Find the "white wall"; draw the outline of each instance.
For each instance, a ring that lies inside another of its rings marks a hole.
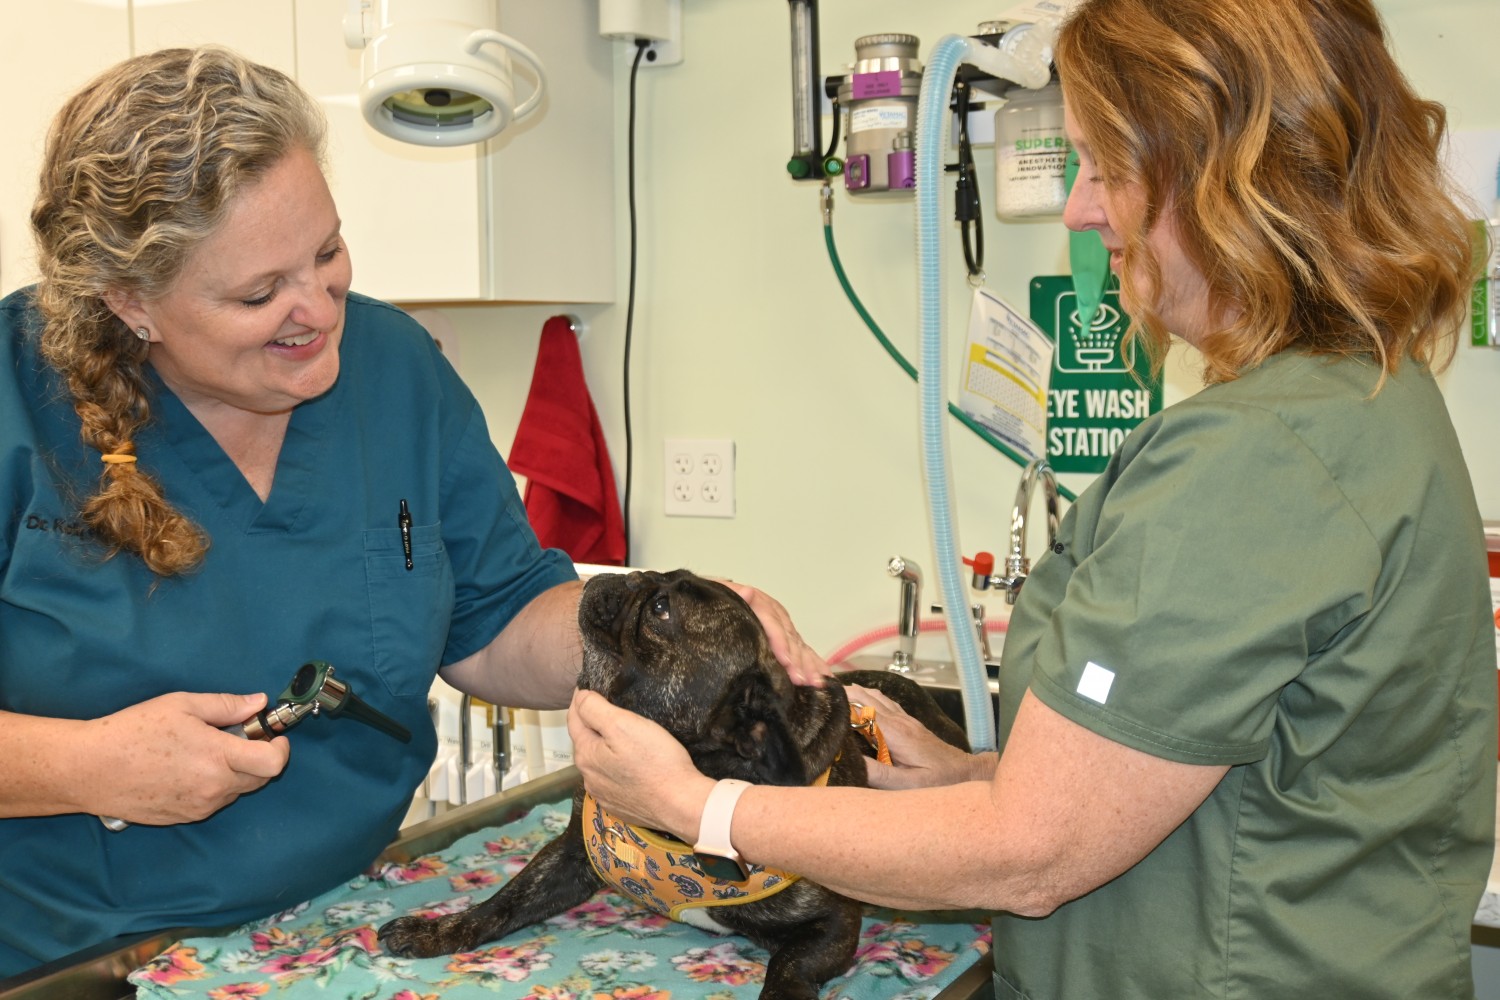
[[[638,81],[638,202],[640,260],[633,348],[633,563],[664,568],[682,565],[755,583],[785,602],[812,645],[826,653],[858,632],[894,621],[897,593],[883,565],[895,553],[915,558],[928,573],[927,597],[936,601],[918,454],[916,390],[867,332],[839,289],[824,251],[816,184],[794,183],[783,171],[791,146],[788,6],[747,0],[689,0],[683,5],[683,64],[641,70]],[[1491,0],[1381,0],[1403,62],[1420,91],[1447,104],[1459,129],[1500,129],[1500,66],[1489,47],[1500,34],[1500,5]],[[910,202],[855,202],[838,191],[834,233],[849,277],[873,314],[908,357],[916,358],[913,223]],[[542,320],[556,310],[526,307],[448,309],[462,337],[464,374],[484,401],[496,443],[508,449],[523,404]],[[924,56],[944,33],[968,34],[1003,9],[973,0],[918,5],[905,0],[830,0],[820,5],[823,73],[843,72],[861,35],[894,30],[919,35]],[[738,515],[732,520],[666,518],[662,512],[662,440],[681,436],[733,438],[738,447]],[[625,317],[625,100],[630,52],[622,42],[618,56],[621,296],[616,307],[579,310],[592,324],[582,345],[590,383],[621,478],[626,464],[621,375]],[[965,551],[1003,549],[1019,470],[953,423],[951,434],[958,522]],[[1500,469],[1488,440],[1500,387],[1500,352],[1464,348],[1445,382],[1486,518],[1500,518]],[[988,285],[1025,309],[1028,277],[1066,272],[1066,243],[1060,223],[1003,224],[989,214],[985,226]],[[950,221],[945,272],[951,345],[961,343],[969,306],[957,230]],[[1190,368],[1180,360],[1168,374],[1168,402],[1198,388]],[[990,149],[975,151],[982,177],[993,167]],[[951,391],[959,362],[955,356],[947,374]],[[1064,482],[1079,490],[1087,477],[1068,477]]]

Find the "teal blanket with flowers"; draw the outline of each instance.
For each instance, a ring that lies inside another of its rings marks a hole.
[[[375,936],[382,923],[405,914],[439,915],[468,908],[491,894],[566,826],[570,801],[535,807],[524,819],[461,838],[445,850],[362,877],[294,909],[220,937],[186,939],[176,943],[129,977],[140,999],[201,998],[216,1000],[273,997],[277,1000],[462,1000],[467,997],[515,1000],[751,1000],[759,996],[768,953],[743,938],[716,935],[653,914],[612,893],[601,892],[582,905],[471,952],[428,959],[400,959],[382,953]],[[928,1000],[989,950],[990,926],[980,913],[909,914],[867,909],[854,968],[823,988],[824,1000]]]

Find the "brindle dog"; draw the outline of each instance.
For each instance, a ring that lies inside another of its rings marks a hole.
[[[820,688],[794,685],[771,653],[761,624],[745,602],[725,585],[681,571],[595,576],[585,587],[579,611],[584,664],[577,684],[661,724],[687,748],[696,766],[707,776],[786,786],[806,786],[827,770],[829,785],[865,786],[868,744],[852,727],[844,687],[833,683]],[[490,899],[466,911],[437,918],[403,917],[382,926],[378,938],[387,952],[408,957],[424,957],[470,950],[582,903],[604,886],[587,855],[579,789],[568,826]],[[815,999],[820,986],[852,965],[861,924],[862,904],[801,878],[774,895],[745,904],[698,909],[726,931],[744,935],[770,952],[761,1000]],[[839,679],[880,690],[951,744],[968,749],[964,733],[918,685],[899,675],[881,670],[839,674]]]

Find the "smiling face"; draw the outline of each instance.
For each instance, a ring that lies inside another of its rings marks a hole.
[[[1126,246],[1144,230],[1147,211],[1146,194],[1138,179],[1109,176],[1094,159],[1090,147],[1065,99],[1065,130],[1079,158],[1079,171],[1063,213],[1064,224],[1073,231],[1097,231],[1110,255],[1110,269],[1120,278],[1122,306],[1131,314],[1153,311],[1168,331],[1195,345],[1213,329],[1209,317],[1209,289],[1204,274],[1185,252],[1171,205],[1163,206],[1149,230],[1144,231],[1144,247],[1158,262],[1160,281],[1134,267],[1126,269]]]
[[[343,330],[345,298],[351,282],[351,264],[340,234],[340,221],[319,165],[311,153],[297,148],[236,196],[222,225],[190,255],[183,271],[168,293],[151,301],[112,295],[109,306],[133,329],[145,327],[150,333],[149,361],[190,409],[224,406],[257,414],[282,413],[331,389],[339,370],[338,349]]]

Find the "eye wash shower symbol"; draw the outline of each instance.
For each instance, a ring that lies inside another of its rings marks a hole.
[[[1128,370],[1128,365],[1118,349],[1124,331],[1123,318],[1118,309],[1107,302],[1101,302],[1088,329],[1083,330],[1079,313],[1076,308],[1067,314],[1067,328],[1071,335],[1067,343],[1060,344],[1057,360],[1059,370],[1089,372],[1122,372]]]

